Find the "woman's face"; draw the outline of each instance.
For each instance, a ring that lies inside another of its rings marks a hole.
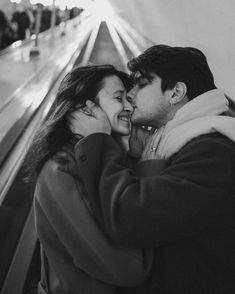
[[[128,102],[125,88],[122,81],[116,76],[111,76],[104,78],[103,83],[104,81],[104,86],[99,92],[97,96],[98,103],[100,107],[101,107],[108,117],[111,125],[112,131],[121,135],[129,135],[130,131],[130,117],[133,111],[132,105]]]

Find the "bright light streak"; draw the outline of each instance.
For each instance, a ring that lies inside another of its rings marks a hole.
[[[49,6],[53,4],[51,3],[54,1],[50,0],[30,0],[31,4],[34,5],[39,3],[45,5],[45,6]]]
[[[13,3],[20,4],[22,0],[9,0]]]
[[[99,17],[101,21],[107,21],[111,22],[114,17],[114,12],[112,7],[107,0],[95,0],[93,3],[93,11],[92,11],[94,15],[97,15],[98,19]]]
[[[106,20],[111,21],[112,20],[114,16],[114,12],[111,6],[107,0],[92,0],[94,1],[88,0],[55,0],[55,5],[61,9],[62,10],[64,10],[67,6],[68,10],[74,7],[82,8],[93,14],[95,16],[100,20]],[[30,0],[31,4],[35,4],[40,3],[44,5],[45,6],[51,6],[53,2],[53,0]],[[16,1],[20,1],[22,0],[18,0]]]
[[[23,41],[20,40],[16,41],[13,43],[11,45],[12,48],[16,48],[20,46],[22,43],[22,42]]]
[[[61,9],[62,10],[63,10],[67,7],[69,9],[73,8],[74,7],[82,8],[86,9],[90,9],[90,6],[92,6],[93,1],[89,0],[55,0],[55,5]],[[34,5],[38,3],[40,3],[44,5],[45,6],[51,6],[53,2],[53,0],[30,0],[31,4]],[[22,0],[18,0],[16,1],[20,1]],[[10,0],[13,1],[15,0]]]
[[[89,4],[88,5],[89,0],[80,1],[78,0],[56,0],[55,5],[56,3],[56,6],[60,8],[62,10],[63,10],[67,7],[69,9],[74,8],[72,7],[86,8]]]
[[[114,18],[114,12],[112,7],[107,0],[92,0],[94,1],[88,0],[55,0],[55,6],[60,8],[62,10],[66,9],[66,6],[69,10],[70,9],[74,7],[83,8],[101,21],[107,21],[112,22]],[[53,0],[30,0],[31,4],[36,5],[34,4],[40,3],[44,5],[45,6],[51,6],[53,2]],[[20,0],[15,0],[18,1],[22,1]]]

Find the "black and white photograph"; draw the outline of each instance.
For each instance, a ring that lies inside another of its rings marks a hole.
[[[235,0],[14,0],[0,0],[0,294],[235,294]]]

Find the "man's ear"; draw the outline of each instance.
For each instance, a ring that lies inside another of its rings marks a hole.
[[[172,91],[172,95],[170,99],[170,103],[171,105],[176,104],[180,102],[186,97],[187,93],[187,87],[185,83],[181,82],[177,82],[175,85],[175,86]]]

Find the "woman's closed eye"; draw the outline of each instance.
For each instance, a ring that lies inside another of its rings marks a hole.
[[[124,97],[118,96],[114,98],[117,99],[115,100],[122,102],[123,98]]]

